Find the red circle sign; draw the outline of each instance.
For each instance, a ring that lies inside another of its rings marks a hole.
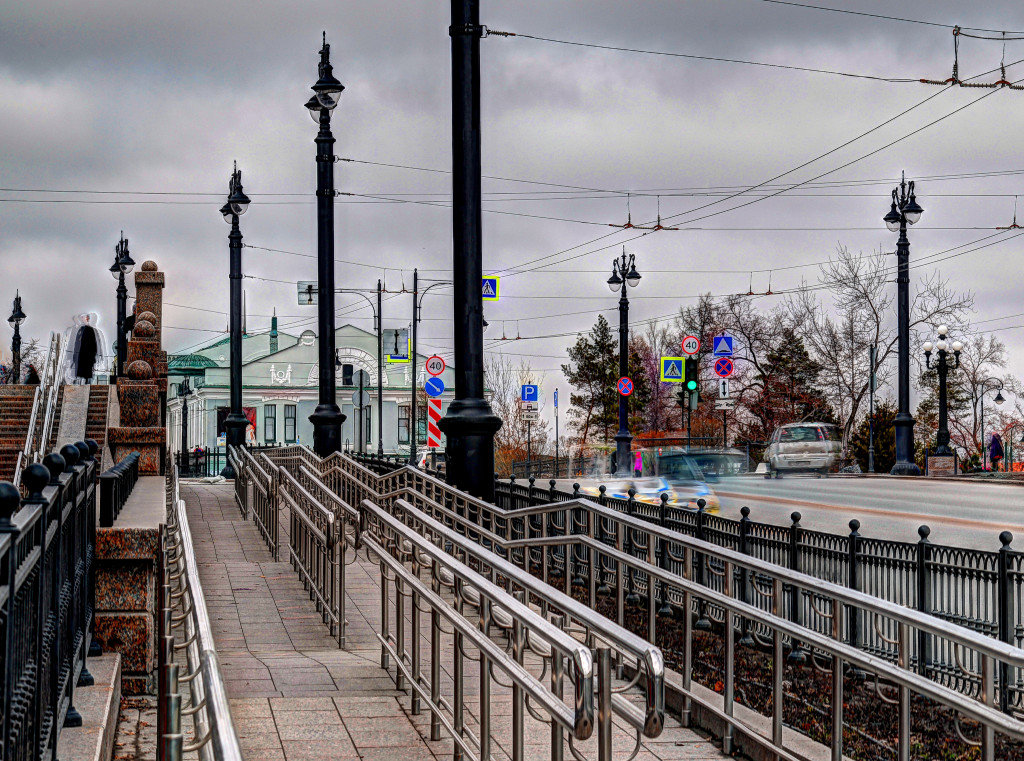
[[[734,363],[729,357],[722,357],[717,359],[714,366],[714,370],[717,375],[723,378],[730,377],[734,370]]]
[[[433,355],[426,360],[425,367],[428,373],[432,376],[437,376],[443,373],[447,367],[444,359],[437,355]]]
[[[633,382],[627,377],[623,377],[618,380],[617,388],[620,395],[627,396],[631,394],[633,390]]]
[[[696,336],[688,335],[682,340],[682,350],[688,355],[693,355],[698,353],[700,349],[700,341]]]

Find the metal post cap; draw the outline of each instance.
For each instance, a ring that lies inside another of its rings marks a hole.
[[[84,441],[80,440],[73,444],[79,450],[80,456],[79,462],[85,462],[91,460],[89,447]]]
[[[28,501],[33,502],[43,502],[42,491],[50,482],[50,472],[48,468],[40,463],[35,463],[28,466],[22,473],[22,482],[26,487],[29,494]]]
[[[77,447],[71,444],[66,444],[60,450],[60,455],[65,459],[65,472],[70,472],[80,459],[81,454]]]
[[[50,474],[50,483],[54,484],[58,483],[59,475],[65,471],[67,467],[64,457],[55,452],[44,457],[42,464],[47,468]]]
[[[20,493],[17,488],[8,482],[0,482],[0,527],[9,526],[11,523],[10,519],[19,509],[21,505],[21,500]]]

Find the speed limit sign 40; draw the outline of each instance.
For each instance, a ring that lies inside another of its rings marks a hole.
[[[682,350],[688,355],[693,355],[698,353],[700,349],[700,342],[698,338],[691,335],[684,338],[682,342]]]
[[[446,368],[446,364],[443,358],[437,355],[433,355],[426,360],[425,367],[428,373],[432,376],[437,376],[443,373]]]

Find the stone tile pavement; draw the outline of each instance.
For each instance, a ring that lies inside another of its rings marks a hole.
[[[452,738],[429,741],[430,712],[412,715],[408,695],[395,689],[394,677],[380,667],[380,648],[372,627],[379,625],[380,597],[376,565],[361,557],[347,568],[348,623],[346,650],[341,650],[289,562],[274,562],[251,520],[247,522],[235,506],[232,484],[182,483],[182,498],[186,501],[203,589],[235,723],[246,761],[430,761],[453,758]],[[709,760],[724,757],[709,741],[669,719],[662,737],[644,742],[637,761]],[[494,685],[491,702],[494,760],[507,761],[512,749],[505,740],[511,723],[511,703],[506,690]],[[527,761],[550,758],[550,730],[527,715]],[[467,726],[475,729],[479,710],[474,672],[467,668]],[[615,757],[626,759],[632,751],[635,737],[616,727]],[[596,760],[596,747],[592,739],[577,749]]]

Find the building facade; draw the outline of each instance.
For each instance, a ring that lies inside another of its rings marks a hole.
[[[377,335],[347,324],[336,330],[337,362],[337,401],[345,417],[340,438],[345,448],[358,450],[361,439],[364,451],[378,452],[378,420],[382,420],[383,452],[390,454],[407,454],[411,446],[412,372],[417,371],[417,449],[426,448],[426,397],[423,392],[425,355],[420,355],[415,362],[387,362],[389,331],[385,331],[385,359],[382,388],[377,387]],[[311,330],[297,336],[278,332],[275,316],[270,332],[243,336],[243,409],[250,422],[246,440],[255,444],[313,444],[313,426],[308,419],[318,404],[318,336]],[[230,374],[229,339],[225,337],[188,354],[169,356],[167,418],[170,450],[180,451],[182,401],[178,394],[181,382],[188,377],[192,392],[187,398],[189,449],[223,447],[224,423],[229,407]],[[441,376],[446,388],[441,397],[443,413],[453,396],[452,370],[449,366]],[[367,402],[362,411],[362,432],[358,410],[360,369],[366,372],[365,393]]]

